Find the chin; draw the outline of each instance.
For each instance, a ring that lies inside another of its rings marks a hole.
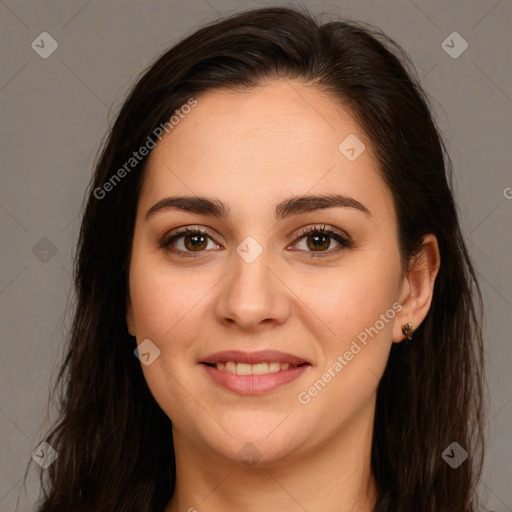
[[[245,439],[235,439],[227,445],[225,444],[212,446],[212,448],[218,455],[227,460],[249,468],[262,469],[274,467],[292,458],[297,455],[297,446],[288,439],[279,439],[271,440],[263,438],[253,439],[248,437]]]
[[[266,421],[261,417],[261,413],[245,415],[243,419],[237,418],[227,429],[231,436],[224,431],[222,436],[217,436],[217,429],[198,433],[204,435],[203,440],[216,453],[223,458],[233,462],[238,462],[249,467],[270,467],[292,458],[297,455],[300,446],[306,442],[304,430],[298,425],[289,425],[280,424],[285,416],[277,418],[275,416]]]

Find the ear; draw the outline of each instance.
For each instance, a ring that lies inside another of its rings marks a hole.
[[[135,323],[133,314],[133,310],[132,306],[129,292],[127,292],[126,299],[126,323],[128,332],[131,336],[135,336],[136,334]]]
[[[436,238],[433,234],[429,234],[424,237],[418,254],[410,260],[404,277],[399,301],[402,306],[402,310],[397,314],[393,332],[393,341],[397,343],[404,340],[405,336],[402,331],[402,325],[411,322],[414,330],[422,323],[428,312],[432,299],[435,280],[437,276],[440,265],[440,257],[438,243]]]

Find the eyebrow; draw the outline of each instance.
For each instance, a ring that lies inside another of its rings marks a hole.
[[[313,196],[301,196],[293,197],[281,202],[276,206],[275,215],[276,220],[283,220],[292,216],[328,208],[339,207],[354,209],[364,213],[366,215],[371,217],[370,211],[361,203],[355,199],[348,196],[336,194],[331,195]],[[163,198],[150,208],[146,214],[146,220],[157,213],[175,209],[196,214],[211,215],[223,219],[229,217],[230,213],[230,209],[225,204],[218,200],[199,196],[175,196]]]

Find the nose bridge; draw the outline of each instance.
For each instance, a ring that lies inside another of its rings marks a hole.
[[[282,322],[287,312],[286,299],[285,294],[279,289],[282,285],[276,277],[276,269],[272,269],[273,259],[270,251],[266,249],[253,237],[247,237],[235,249],[232,260],[233,268],[229,278],[225,283],[222,289],[217,312],[221,320],[230,319],[238,323],[243,327],[247,328],[258,325],[261,321],[273,319]]]

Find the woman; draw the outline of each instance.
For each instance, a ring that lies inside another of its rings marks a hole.
[[[475,488],[481,471],[483,450],[481,298],[474,271],[464,243],[448,181],[451,167],[425,97],[404,54],[389,38],[358,23],[342,21],[318,25],[308,13],[283,7],[249,11],[204,27],[165,52],[140,78],[122,107],[97,164],[82,223],[75,270],[77,306],[67,354],[59,375],[60,419],[44,440],[59,454],[41,476],[45,492],[38,511],[268,511],[281,510],[474,512],[478,506]]]

